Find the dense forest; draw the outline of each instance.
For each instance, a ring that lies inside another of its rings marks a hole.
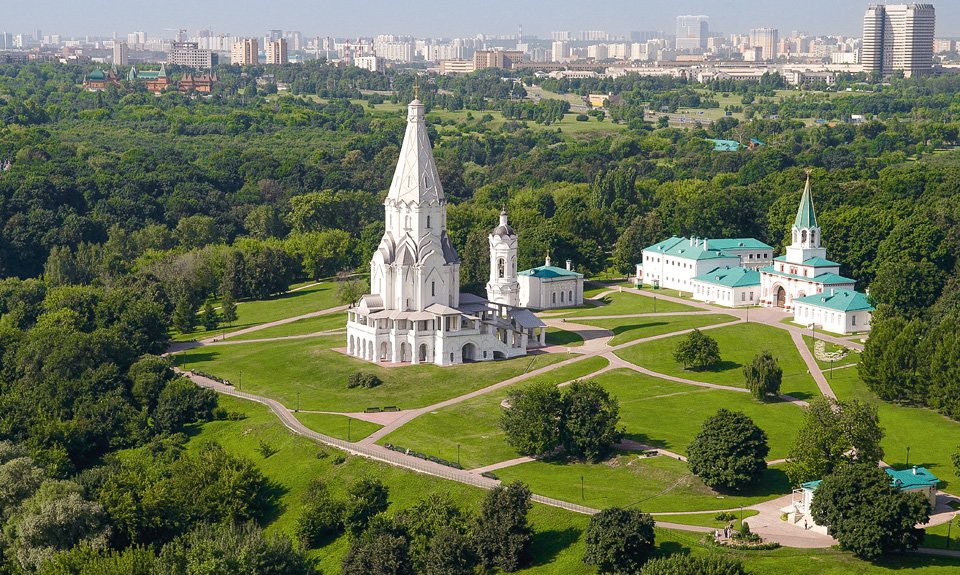
[[[383,231],[381,204],[392,175],[405,125],[402,106],[413,96],[414,78],[406,73],[377,74],[319,64],[242,70],[224,65],[215,94],[151,93],[127,83],[93,94],[80,87],[88,67],[32,64],[0,67],[0,334],[0,521],[4,522],[0,573],[80,573],[79,565],[112,563],[119,574],[156,561],[171,573],[222,549],[243,549],[256,556],[285,558],[276,573],[295,573],[306,560],[286,542],[265,537],[258,528],[272,512],[271,488],[253,466],[211,445],[198,454],[183,451],[184,430],[196,422],[229,417],[212,394],[175,377],[162,357],[172,322],[189,331],[201,306],[212,298],[260,298],[283,291],[294,281],[363,270]],[[488,276],[487,232],[505,205],[520,236],[520,267],[538,265],[546,253],[589,274],[630,272],[642,248],[672,234],[706,237],[754,236],[780,249],[795,212],[805,171],[810,169],[826,248],[878,307],[862,367],[863,379],[884,399],[928,406],[960,419],[960,286],[956,254],[960,252],[960,87],[956,76],[865,85],[862,78],[843,78],[835,92],[783,91],[782,78],[769,77],[759,84],[726,82],[703,86],[679,79],[634,77],[561,81],[482,72],[462,78],[428,78],[421,84],[442,183],[449,202],[449,233],[463,261],[463,285],[478,291]],[[574,137],[554,125],[569,109],[568,102],[520,100],[535,83],[556,94],[614,92],[623,97],[608,115],[617,130]],[[752,121],[724,118],[706,127],[658,127],[645,118],[646,109],[714,106],[719,93],[740,95]],[[767,145],[738,152],[714,152],[705,138],[761,139]],[[449,120],[439,112],[478,111],[478,119]],[[852,114],[867,114],[866,123],[845,122]],[[172,493],[191,493],[189,500],[169,499]],[[109,549],[134,549],[111,559]],[[231,527],[209,526],[224,519]]]

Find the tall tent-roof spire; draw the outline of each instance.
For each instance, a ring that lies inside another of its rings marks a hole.
[[[416,98],[408,105],[407,125],[395,173],[390,188],[387,200],[392,201],[416,204],[431,203],[444,204],[445,200],[424,119],[424,105]]]
[[[807,229],[819,227],[817,221],[811,188],[810,177],[810,171],[807,172],[806,182],[796,218],[793,227],[797,229]]]

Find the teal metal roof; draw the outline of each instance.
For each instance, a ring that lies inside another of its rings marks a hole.
[[[714,240],[700,240],[691,245],[691,241],[687,238],[677,237],[675,236],[668,239],[648,247],[643,250],[644,252],[648,251],[655,252],[685,259],[699,261],[713,259],[736,259],[739,263],[739,257],[735,255],[724,252],[720,249],[716,249],[713,245]],[[707,245],[706,250],[704,247],[704,241]]]
[[[540,278],[575,277],[583,277],[582,274],[562,268],[554,266],[542,266],[518,272],[518,275],[523,276],[530,276]]]
[[[714,144],[714,151],[727,152],[737,151],[744,147],[740,142],[731,140],[707,139],[705,140]]]
[[[803,265],[811,266],[816,267],[839,267],[840,264],[826,259],[818,257],[814,257],[803,261]]]
[[[760,283],[760,275],[758,271],[739,267],[724,266],[715,269],[707,273],[694,277],[693,280],[726,287],[739,287],[758,286]]]
[[[829,292],[796,298],[795,301],[818,307],[844,312],[855,311],[872,311],[875,309],[868,301],[864,294],[852,290],[838,289],[831,294]]]
[[[812,195],[809,175],[808,175],[798,211],[793,227],[799,229],[818,227]]]
[[[813,481],[802,483],[801,487],[806,490],[811,491],[816,491],[816,490],[822,482],[822,480]]]
[[[772,250],[772,247],[754,238],[736,238],[734,239],[708,239],[708,245],[721,250],[742,249],[759,249]]]
[[[812,281],[826,285],[833,285],[852,284],[856,283],[854,279],[844,277],[832,272],[823,273],[815,276],[805,276],[787,273],[776,270],[774,266],[767,266],[759,270],[759,271],[787,278],[794,278],[803,280]]]
[[[893,486],[902,489],[913,489],[927,487],[935,487],[939,485],[940,480],[924,467],[913,467],[912,469],[900,470],[898,471],[891,468],[885,468],[886,473],[891,476]]]

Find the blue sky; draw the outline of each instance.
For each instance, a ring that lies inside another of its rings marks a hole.
[[[305,0],[151,0],[0,0],[0,31],[21,32],[36,30],[67,35],[126,33],[137,29],[158,34],[166,28],[184,28],[192,31],[203,28],[240,35],[261,34],[267,29],[299,30],[309,35],[357,36],[390,33],[424,36],[472,36],[478,33],[511,34],[523,23],[524,33],[548,37],[551,30],[601,29],[614,33],[627,33],[632,30],[673,30],[677,14],[705,14],[711,17],[711,29],[724,32],[745,31],[753,27],[770,26],[779,28],[782,35],[796,29],[814,33],[859,34],[866,1],[852,0],[600,0],[591,2],[580,0],[487,0],[467,2],[459,0],[355,0],[351,1]],[[938,9],[937,37],[960,36],[960,0],[935,2]]]

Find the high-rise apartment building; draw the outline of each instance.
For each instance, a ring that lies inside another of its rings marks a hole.
[[[779,41],[779,34],[777,29],[773,28],[757,28],[750,31],[750,41],[751,47],[761,49],[761,58],[764,60],[776,60]]]
[[[552,44],[552,61],[557,62],[564,62],[568,55],[568,47],[566,41],[553,41]]]
[[[680,51],[701,52],[707,48],[707,39],[709,34],[708,17],[703,15],[686,15],[677,17],[677,26],[676,49]]]
[[[270,42],[265,46],[266,58],[266,64],[279,65],[288,63],[288,59],[287,40],[283,38],[279,38]]]
[[[474,54],[474,66],[475,70],[491,68],[513,69],[515,65],[523,62],[524,58],[524,53],[519,51],[494,49],[496,50],[477,50]]]
[[[115,40],[113,48],[113,57],[112,61],[115,66],[127,66],[129,63],[129,47],[127,43]]]
[[[218,57],[216,53],[208,49],[200,49],[198,42],[174,42],[171,47],[167,55],[167,63],[173,65],[198,69],[209,69],[218,64]]]
[[[251,38],[241,40],[233,44],[231,51],[231,63],[235,65],[247,66],[259,64],[259,46],[257,40]]]
[[[864,16],[864,29],[861,50],[861,62],[865,72],[884,76],[901,69],[906,77],[925,74],[931,72],[935,26],[935,10],[933,4],[892,4],[890,5],[869,5]]]

